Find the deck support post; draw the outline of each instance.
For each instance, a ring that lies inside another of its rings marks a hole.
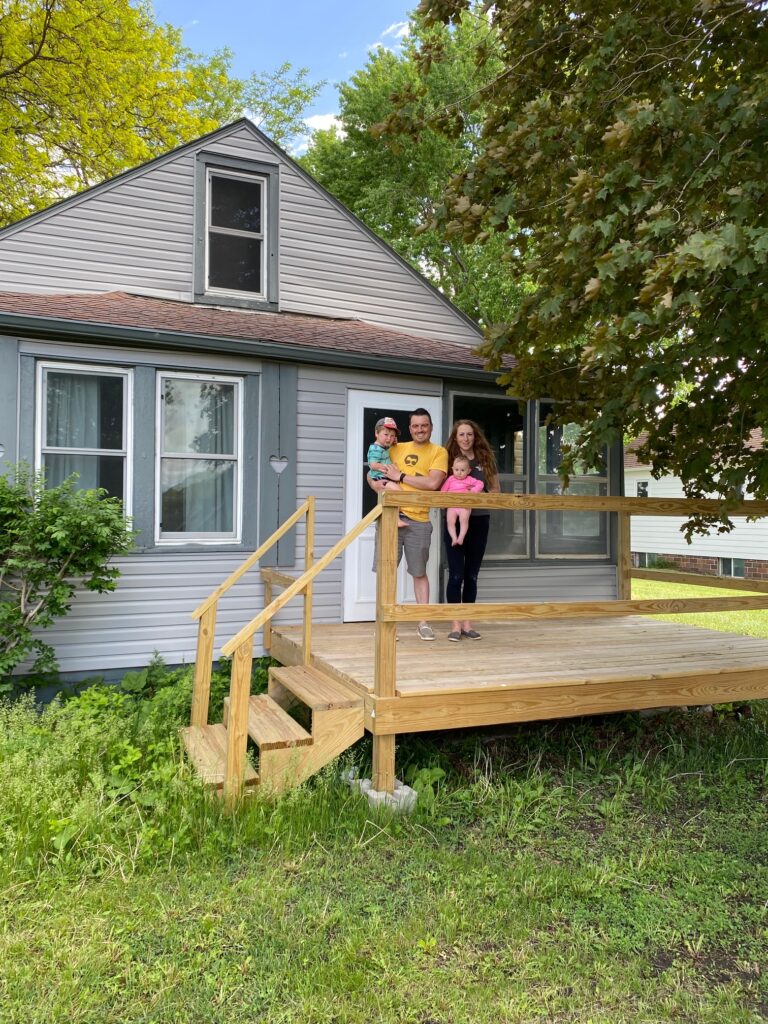
[[[304,591],[303,624],[303,661],[305,665],[311,664],[311,642],[313,599],[313,581],[309,581]],[[308,496],[307,501],[307,513],[305,537],[305,558],[304,571],[307,572],[314,564],[315,502],[315,496]]]
[[[236,804],[242,792],[245,774],[245,763],[247,744],[247,725],[253,654],[253,639],[249,638],[236,649],[233,660],[228,723],[227,724],[227,753],[224,786],[224,796],[227,806],[231,808]]]
[[[396,599],[397,577],[397,528],[398,509],[394,506],[383,506],[380,524],[378,528],[376,626],[375,647],[374,698],[394,698],[396,693],[396,623],[383,621],[382,608],[393,603]],[[373,735],[373,790],[393,793],[395,780],[395,735]]]
[[[204,726],[208,724],[209,700],[217,609],[217,603],[215,602],[204,611],[199,620],[195,667],[190,722],[191,726]]]
[[[631,514],[626,512],[617,513],[618,520],[617,541],[618,552],[617,557],[617,599],[622,600],[631,600],[631,575],[632,571],[631,556]]]

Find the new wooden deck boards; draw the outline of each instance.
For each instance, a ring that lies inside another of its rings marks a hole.
[[[448,626],[436,627],[437,641],[422,642],[411,627],[398,626],[396,698],[374,698],[374,623],[314,625],[312,643],[313,663],[365,695],[369,713],[366,726],[375,732],[402,732],[635,709],[663,704],[705,703],[768,697],[768,641],[634,616],[617,619],[498,623],[477,623],[484,639],[450,644],[446,638]],[[272,654],[286,665],[300,660],[301,627],[274,627]]]

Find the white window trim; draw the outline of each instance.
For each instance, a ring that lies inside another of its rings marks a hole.
[[[243,378],[204,373],[178,372],[170,370],[158,370],[156,378],[156,417],[155,490],[154,529],[156,547],[164,547],[194,545],[220,546],[224,544],[238,545],[242,543],[243,496],[243,444],[245,391]],[[161,490],[161,462],[163,457],[173,458],[185,456],[164,455],[162,450],[163,426],[163,405],[162,401],[163,383],[167,379],[185,379],[235,385],[236,402],[234,459],[236,464],[233,501],[234,517],[234,534],[203,534],[190,532],[182,535],[161,536],[162,495]]]
[[[85,454],[90,455],[121,456],[124,460],[124,491],[123,508],[126,516],[131,516],[133,506],[133,369],[99,364],[41,360],[36,363],[35,411],[35,469],[39,472],[43,467],[43,455],[47,453]],[[91,376],[110,376],[121,377],[124,382],[123,405],[123,449],[93,449],[59,448],[43,445],[44,431],[45,402],[44,379],[47,370],[68,372]]]
[[[268,179],[262,175],[215,167],[207,167],[206,172],[205,241],[205,293],[211,295],[236,296],[254,300],[263,300],[267,298],[268,257],[267,246],[269,225],[268,220]],[[260,291],[256,292],[210,286],[210,236],[212,231],[216,233],[261,240],[262,246]],[[260,183],[262,200],[262,232],[249,231],[213,226],[211,222],[212,203],[211,198],[212,181],[214,177],[228,178]]]

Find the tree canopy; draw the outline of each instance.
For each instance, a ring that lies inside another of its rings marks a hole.
[[[386,124],[389,137],[429,132],[437,125],[459,137],[478,110],[484,115],[474,155],[448,185],[429,225],[448,239],[493,247],[503,237],[506,274],[525,292],[521,303],[489,332],[484,352],[497,369],[505,352],[515,356],[516,368],[501,379],[521,398],[548,397],[562,403],[561,418],[582,424],[581,438],[565,466],[578,456],[593,465],[604,443],[646,431],[649,439],[639,455],[652,458],[656,472],[680,475],[689,496],[716,493],[731,501],[746,482],[757,497],[768,498],[768,450],[751,451],[744,445],[752,429],[768,430],[767,268],[768,112],[768,12],[762,0],[646,0],[642,4],[609,0],[495,0],[490,18],[501,68],[479,92],[448,107],[438,123],[427,120],[410,92],[402,91]],[[422,0],[419,10],[426,23],[457,25],[473,11],[472,0]],[[421,50],[422,82],[442,55],[432,46]],[[478,66],[487,64],[488,47],[476,51]]]
[[[147,160],[248,113],[280,144],[305,129],[301,115],[320,87],[308,83],[306,68],[293,73],[290,64],[282,64],[275,72],[238,79],[230,74],[231,54],[225,49],[203,59],[183,47],[179,29],[156,24],[149,8],[126,0],[7,0],[0,7],[0,179],[0,225],[9,223],[54,201]]]
[[[412,33],[399,55],[382,48],[371,54],[365,66],[339,87],[340,100],[339,127],[315,133],[302,163],[312,174],[362,220],[469,315],[487,324],[500,318],[517,299],[518,287],[503,270],[499,262],[505,240],[493,238],[485,248],[457,237],[448,238],[429,224],[449,179],[474,159],[484,110],[468,104],[462,111],[461,129],[447,134],[439,117],[459,98],[471,97],[500,71],[501,66],[493,51],[495,40],[486,18],[474,17],[461,20],[452,32],[441,26],[427,27],[417,19],[412,23]],[[382,123],[391,111],[393,92],[407,95],[425,126],[417,140],[401,135],[384,146],[378,137]],[[439,47],[442,57],[420,75],[419,48]],[[476,65],[475,56],[480,48],[488,48],[488,57],[483,66]]]

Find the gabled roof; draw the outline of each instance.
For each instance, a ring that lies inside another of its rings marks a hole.
[[[443,376],[470,376],[490,381],[496,376],[484,370],[483,360],[465,346],[421,337],[355,320],[343,320],[297,314],[228,309],[134,295],[123,292],[54,295],[0,292],[0,327],[22,336],[62,336],[115,341],[119,338],[123,343],[229,351],[273,358],[364,366],[400,372],[420,372]]]
[[[295,171],[321,193],[362,232],[372,239],[416,279],[450,308],[452,312],[478,334],[478,343],[482,337],[481,329],[475,321],[460,309],[407,261],[323,186],[286,152],[261,131],[250,119],[245,117],[206,134],[106,180],[67,197],[0,229],[0,241],[29,225],[47,218],[68,207],[76,205],[127,180],[145,173],[148,169],[176,159],[186,151],[204,150],[209,143],[224,138],[245,128],[252,132],[278,159],[290,163]]]

